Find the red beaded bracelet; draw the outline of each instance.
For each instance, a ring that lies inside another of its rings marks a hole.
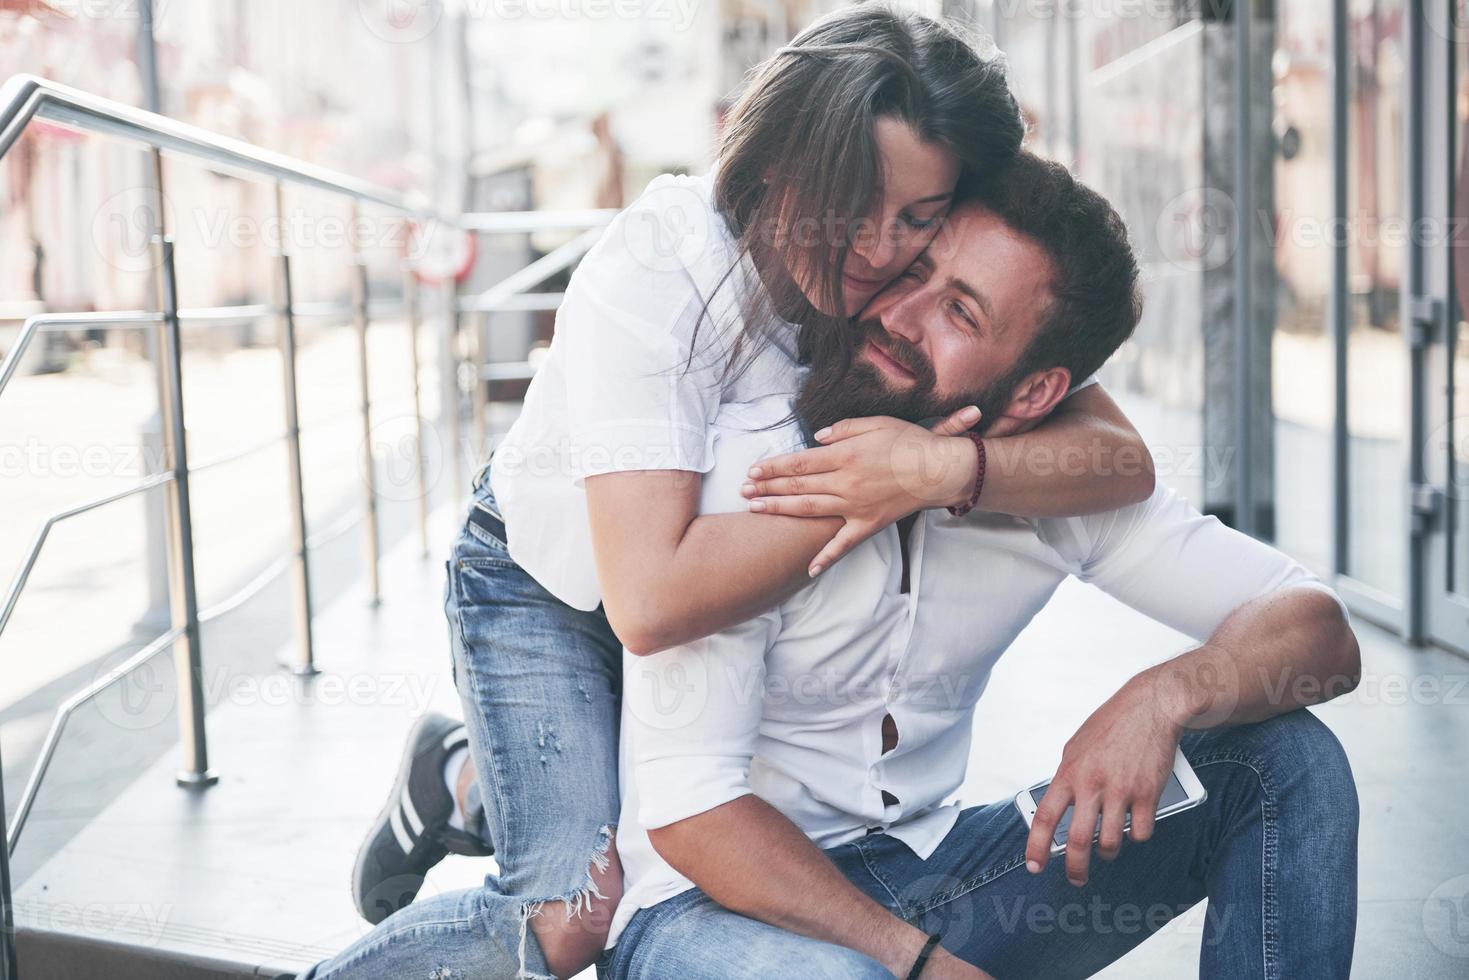
[[[974,442],[977,454],[977,464],[975,481],[972,492],[966,503],[957,507],[948,507],[949,512],[956,517],[962,517],[974,509],[978,502],[984,483],[986,471],[986,448],[982,437],[978,432],[970,431],[964,434]]]

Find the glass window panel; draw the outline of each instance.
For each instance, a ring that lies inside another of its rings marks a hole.
[[[1332,441],[1335,374],[1327,319],[1332,259],[1319,234],[1328,225],[1331,214],[1332,139],[1331,126],[1331,23],[1316,0],[1282,0],[1277,8],[1276,50],[1272,59],[1274,117],[1277,151],[1275,167],[1276,239],[1275,258],[1277,319],[1272,344],[1272,395],[1274,426],[1276,544],[1321,574],[1329,574],[1332,554]]]
[[[1347,151],[1348,175],[1348,262],[1347,303],[1349,334],[1347,350],[1348,456],[1348,532],[1346,572],[1353,577],[1394,597],[1403,595],[1407,536],[1404,485],[1409,398],[1408,354],[1402,331],[1399,303],[1404,255],[1403,168],[1404,0],[1351,0],[1348,9],[1349,61]]]

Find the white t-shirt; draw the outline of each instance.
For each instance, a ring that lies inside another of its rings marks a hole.
[[[721,404],[776,394],[790,397],[799,389],[802,373],[796,362],[795,327],[772,316],[760,326],[764,338],[745,369],[727,377],[724,367],[759,277],[748,258],[736,264],[736,242],[713,204],[713,178],[666,175],[655,178],[641,196],[611,223],[571,276],[548,354],[527,392],[522,413],[493,455],[489,480],[506,525],[510,555],[547,590],[576,609],[593,610],[600,602],[583,482],[587,476],[620,471],[673,469],[704,473],[713,465],[711,421]]]

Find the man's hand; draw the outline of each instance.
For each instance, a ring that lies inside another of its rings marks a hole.
[[[1140,674],[1099,707],[1067,742],[1059,768],[1036,810],[1026,848],[1027,868],[1038,874],[1047,862],[1055,828],[1068,806],[1075,804],[1065,855],[1067,878],[1074,886],[1084,885],[1087,881],[1093,832],[1101,815],[1098,855],[1107,861],[1116,857],[1122,844],[1124,820],[1131,814],[1130,839],[1141,841],[1151,837],[1158,801],[1171,769],[1183,724],[1169,713],[1166,701],[1161,701]]]

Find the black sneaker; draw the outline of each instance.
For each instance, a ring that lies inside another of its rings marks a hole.
[[[421,889],[426,873],[447,855],[449,850],[474,856],[493,854],[493,847],[481,839],[448,826],[456,804],[444,781],[444,767],[451,753],[467,746],[467,735],[461,722],[432,712],[419,719],[411,729],[397,776],[387,801],[359,850],[353,874],[353,896],[361,916],[374,925],[411,902]]]

